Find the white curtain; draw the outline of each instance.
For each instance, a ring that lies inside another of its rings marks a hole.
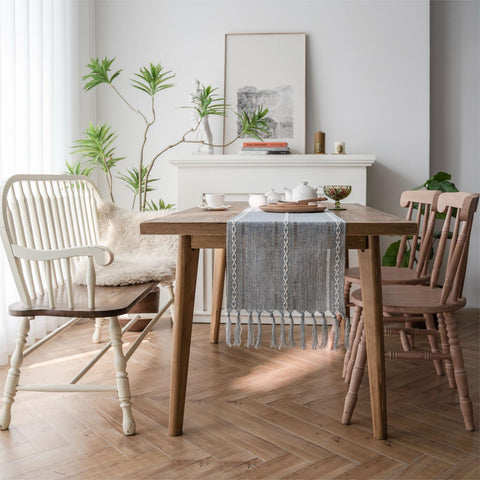
[[[2,181],[15,173],[61,173],[65,168],[65,163],[74,140],[79,137],[88,119],[93,120],[94,105],[82,91],[81,75],[92,51],[93,7],[91,1],[73,0],[0,0],[0,177]],[[0,271],[0,365],[6,364],[15,342],[18,320],[7,315],[7,306],[18,299],[2,248]],[[32,325],[29,342],[44,335],[58,324],[55,319],[37,319]]]

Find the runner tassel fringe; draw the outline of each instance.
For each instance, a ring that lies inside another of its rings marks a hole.
[[[280,349],[294,348],[296,345],[294,335],[295,328],[292,312],[279,312],[280,320],[278,325],[274,312],[267,312],[271,320],[272,330],[270,347]],[[321,320],[321,335],[319,331],[320,325],[315,313],[310,312],[300,312],[300,347],[305,350],[307,348],[306,341],[305,313],[308,313],[312,319],[312,337],[311,350],[323,349],[328,345],[329,331],[326,317],[324,313],[319,313]],[[235,310],[229,310],[226,315],[226,342],[228,346],[242,346],[242,328],[240,312]],[[248,317],[247,338],[245,344],[247,348],[254,347],[258,349],[261,345],[262,327],[262,312],[257,311],[256,334],[255,340],[255,325],[253,319],[253,312],[249,310]],[[333,330],[333,350],[338,348],[339,338],[340,318],[345,322],[345,348],[348,348],[350,337],[349,339],[350,319],[345,315],[339,314],[333,316],[333,323],[331,327]],[[236,315],[233,343],[232,342],[232,315]],[[288,336],[288,343],[286,337],[286,330],[287,326],[285,320],[285,315],[288,315],[290,322],[288,326],[289,331]],[[280,330],[278,342],[277,339],[277,326]]]
[[[237,312],[237,318],[235,330],[234,345],[235,346],[241,346],[241,338],[242,328],[241,323],[240,314],[241,313]]]
[[[260,347],[261,343],[262,325],[261,320],[261,312],[257,312],[257,340],[255,346],[257,349]]]

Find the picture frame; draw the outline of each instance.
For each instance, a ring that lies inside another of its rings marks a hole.
[[[246,108],[251,110],[261,105],[269,110],[267,117],[272,127],[272,134],[263,140],[267,142],[287,142],[291,153],[305,153],[306,113],[306,33],[230,33],[225,35],[225,61],[224,90],[225,104],[236,111]],[[238,120],[235,114],[224,117],[223,144],[227,143],[238,135]],[[223,154],[239,153],[241,147],[238,142],[223,148]],[[243,142],[259,140],[244,137]]]

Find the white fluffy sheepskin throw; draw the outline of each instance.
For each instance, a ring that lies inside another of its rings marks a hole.
[[[152,281],[163,283],[171,283],[174,279],[175,275],[177,236],[155,235],[141,235],[139,223],[170,214],[169,210],[142,212],[135,212],[119,208],[111,202],[105,201],[97,206],[98,221],[100,237],[99,244],[110,248],[114,255],[114,260],[110,265],[106,266],[95,265],[96,277],[96,285],[101,286],[116,286],[136,284]],[[83,259],[78,264],[75,279],[76,283],[85,284],[87,260]]]

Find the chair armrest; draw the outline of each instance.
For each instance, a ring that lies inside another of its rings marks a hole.
[[[38,261],[46,261],[81,256],[93,257],[97,264],[105,266],[111,264],[114,258],[113,252],[107,247],[95,245],[96,246],[88,246],[74,247],[62,249],[42,250],[30,248],[18,245],[12,245],[12,250],[15,257],[27,260]]]

